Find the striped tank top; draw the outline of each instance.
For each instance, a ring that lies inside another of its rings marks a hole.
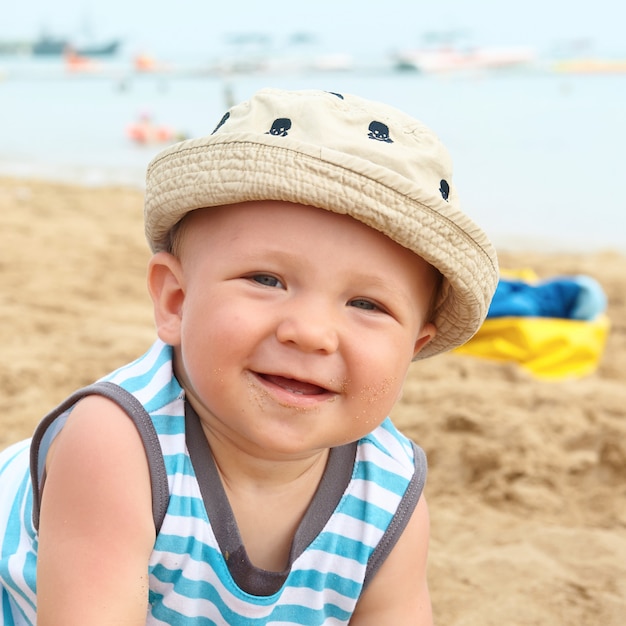
[[[114,399],[135,422],[146,449],[152,482],[153,509],[157,536],[149,564],[149,601],[146,624],[153,625],[324,625],[347,624],[362,593],[402,533],[418,501],[425,483],[426,465],[423,452],[386,420],[373,432],[357,442],[331,450],[322,481],[294,537],[287,568],[282,572],[269,572],[253,566],[248,557],[197,416],[185,400],[184,393],[172,371],[172,348],[158,340],[146,354],[91,386],[77,392],[44,418],[31,441],[17,443],[0,454],[0,626],[36,624],[36,585],[37,531],[41,481],[47,448],[62,427],[73,404],[86,395],[96,393]]]

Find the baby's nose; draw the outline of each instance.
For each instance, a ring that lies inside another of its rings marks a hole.
[[[310,352],[332,353],[338,349],[339,343],[339,335],[336,320],[328,307],[319,302],[315,303],[308,299],[297,303],[293,302],[286,306],[285,314],[277,326],[276,333],[277,338],[281,343],[293,345],[303,351]]]

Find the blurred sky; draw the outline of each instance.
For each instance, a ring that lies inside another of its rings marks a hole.
[[[90,33],[95,39],[124,38],[126,52],[214,54],[222,49],[229,35],[245,33],[262,33],[268,35],[274,48],[285,47],[295,33],[310,33],[316,36],[316,43],[328,53],[377,54],[418,46],[429,32],[455,34],[460,45],[531,45],[543,54],[563,49],[565,42],[589,42],[589,48],[581,48],[582,53],[626,56],[626,44],[623,32],[626,21],[626,3],[622,0],[597,0],[585,3],[568,0],[403,0],[227,0],[172,0],[168,2],[143,0],[0,0],[3,16],[0,20],[0,39],[32,39],[45,30],[51,34],[67,36],[73,39]]]

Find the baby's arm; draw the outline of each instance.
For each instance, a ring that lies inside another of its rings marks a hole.
[[[151,506],[151,488],[147,460],[140,437],[132,421],[115,403],[100,396],[89,396],[77,405],[50,450],[47,461],[47,474],[41,509],[37,572],[38,626],[53,626],[146,625],[148,594],[148,561],[156,538]]]
[[[406,528],[396,545],[374,577],[358,602],[356,610],[350,622],[351,626],[379,626],[383,624],[392,624],[396,626],[432,626],[433,622],[431,605],[426,576],[426,570],[429,534],[429,514],[423,494]]]

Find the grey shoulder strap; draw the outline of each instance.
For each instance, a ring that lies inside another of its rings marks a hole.
[[[135,425],[143,442],[149,467],[152,491],[152,506],[154,523],[157,535],[161,527],[169,503],[169,489],[163,456],[157,433],[148,412],[133,395],[114,383],[102,381],[78,390],[45,416],[36,429],[31,442],[30,459],[30,470],[33,487],[33,524],[38,530],[43,482],[40,478],[40,452],[44,435],[55,420],[82,398],[91,395],[101,395],[115,402],[126,412]]]
[[[391,522],[370,558],[367,567],[363,588],[367,586],[377,572],[384,561],[394,547],[408,523],[416,507],[424,487],[427,473],[427,463],[424,451],[412,442],[414,453],[415,472]]]

